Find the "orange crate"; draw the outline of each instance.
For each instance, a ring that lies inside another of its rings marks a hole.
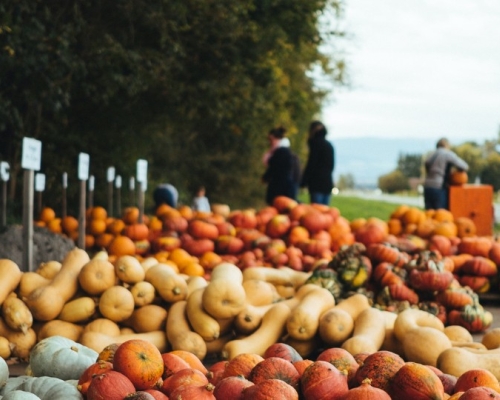
[[[455,218],[462,217],[467,217],[473,220],[477,229],[477,235],[482,236],[487,236],[492,235],[494,219],[493,192],[493,187],[490,185],[467,184],[459,186],[451,186],[449,192],[449,208]]]

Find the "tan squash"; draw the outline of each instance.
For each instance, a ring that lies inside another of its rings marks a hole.
[[[229,263],[223,263],[218,265],[212,270],[211,279],[208,285],[204,289],[202,298],[203,306],[206,312],[214,318],[219,319],[226,319],[234,317],[243,309],[246,303],[246,295],[242,284],[243,280],[243,276],[241,270],[233,264]]]
[[[449,338],[452,343],[456,343],[473,342],[473,337],[471,333],[464,327],[459,325],[449,325],[444,328],[445,335]]]
[[[115,285],[117,278],[115,273],[115,269],[112,263],[107,260],[93,258],[93,259],[86,263],[80,272],[78,278],[79,283],[82,289],[88,294],[92,296],[99,296],[107,289]]]
[[[202,288],[206,287],[208,285],[208,281],[203,277],[199,276],[191,276],[186,279],[187,284],[187,289],[188,291],[187,296],[188,296],[196,290]]]
[[[209,342],[205,342],[207,350],[207,355],[211,355],[212,354],[217,356],[219,358],[225,345],[230,341],[235,339],[235,335],[232,332],[227,334]]]
[[[169,303],[174,303],[181,300],[185,300],[187,297],[187,285],[186,280],[181,277],[181,276],[166,265],[162,264],[158,264],[148,269],[145,275],[145,280],[153,285],[156,291],[162,299]]]
[[[0,306],[9,295],[12,292],[16,289],[20,282],[21,278],[23,274],[18,265],[14,262],[8,259],[0,259],[0,277],[3,277],[0,281]]]
[[[299,270],[295,270],[289,267],[283,266],[281,266],[276,269],[278,270],[287,273],[289,277],[289,280],[293,287],[298,288],[305,284],[307,280],[312,274],[312,272],[301,271]]]
[[[96,302],[94,298],[88,297],[81,297],[70,301],[65,304],[61,312],[58,317],[58,319],[64,321],[74,323],[79,323],[84,322],[88,320],[95,314],[96,310]]]
[[[487,331],[483,336],[481,342],[486,348],[491,350],[492,349],[500,348],[500,327],[496,327],[498,328],[493,328]]]
[[[83,326],[79,325],[69,322],[56,319],[51,321],[45,322],[38,331],[37,338],[38,341],[42,340],[48,337],[55,336],[61,336],[65,337],[74,341],[78,341],[84,329]]]
[[[291,286],[295,288],[300,287],[312,273],[297,271],[287,267],[273,268],[255,266],[257,267],[246,268],[243,272],[243,280],[262,280],[277,285]]]
[[[381,311],[375,308],[368,308],[360,313],[354,322],[354,328],[352,336],[343,343],[341,347],[353,355],[361,353],[374,353],[380,349],[384,340],[385,332],[385,322]]]
[[[355,321],[362,312],[367,309],[371,307],[369,299],[363,294],[357,293],[341,301],[334,307],[347,312],[352,318]]]
[[[83,332],[93,332],[102,333],[108,336],[120,336],[120,328],[117,323],[106,318],[98,318],[85,325]]]
[[[244,309],[238,313],[234,320],[234,327],[238,333],[248,335],[254,332],[259,326],[263,317],[266,313],[275,304],[271,304],[260,306],[254,306],[250,304],[246,304]],[[286,300],[279,302],[285,304],[291,309],[292,309],[298,305],[305,295],[312,291],[320,288],[319,286],[312,284],[305,284],[297,290],[294,296]]]
[[[47,279],[52,280],[55,276],[60,270],[62,266],[62,264],[58,261],[52,260],[54,261],[43,262],[45,263],[40,264],[36,271],[35,272],[40,275]]]
[[[75,295],[78,289],[78,276],[82,268],[90,260],[88,255],[83,249],[75,248],[68,252],[63,261],[61,269],[55,276],[53,280],[46,286],[33,290],[26,299],[26,303],[36,320],[42,321],[46,321],[54,319],[59,315],[66,302]]]
[[[445,332],[429,327],[419,327],[406,333],[403,341],[404,357],[406,360],[436,367],[438,358],[441,353],[447,349],[451,348],[452,344],[448,337],[443,333]]]
[[[335,305],[335,300],[332,294],[326,289],[321,287],[317,290],[312,291],[304,296],[296,307],[293,308],[286,324],[286,329],[289,336],[297,340],[305,341],[313,338],[318,331],[320,316],[326,311]]]
[[[245,280],[242,284],[245,291],[247,303],[256,306],[266,305],[271,304],[277,301],[280,297],[274,285],[266,281],[258,280],[250,279],[252,280]]]
[[[338,308],[334,307],[324,312],[320,317],[319,321],[318,332],[322,340],[327,344],[331,346],[339,346],[350,337],[354,329],[354,320],[347,311]]]
[[[156,293],[154,286],[150,283],[146,281],[141,281],[143,282],[138,282],[131,287],[130,290],[134,299],[135,306],[140,307],[148,305],[152,303],[155,299]]]
[[[119,336],[125,335],[129,335],[137,333],[130,327],[122,326],[124,327],[120,327],[120,334]]]
[[[49,284],[51,280],[44,277],[35,272],[23,272],[20,282],[18,286],[18,293],[20,298],[23,299],[27,298],[35,289],[40,288]]]
[[[384,317],[385,325],[385,336],[380,350],[390,351],[404,357],[404,352],[403,343],[397,339],[394,333],[394,326],[397,315],[396,313],[384,310],[382,313]]]
[[[284,340],[284,343],[289,345],[293,347],[299,354],[301,356],[305,359],[309,358],[318,348],[321,348],[322,343],[317,336],[307,340],[298,340],[291,337],[287,335]]]
[[[452,347],[443,351],[439,356],[437,362],[437,368],[443,372],[458,377],[468,370],[475,369],[485,369],[492,373],[500,381],[500,348],[489,350],[478,350],[456,347]]]
[[[9,340],[5,337],[4,336],[0,336],[0,358],[2,358],[6,360],[10,358],[12,354]]]
[[[184,300],[176,302],[169,307],[166,326],[166,333],[169,344],[173,350],[181,350],[188,351],[196,355],[200,360],[204,359],[207,353],[206,344],[202,337],[197,333],[193,331],[189,324],[186,311],[187,305],[187,301]]]
[[[226,343],[222,351],[222,357],[226,359],[230,360],[240,354],[247,353],[253,353],[263,356],[267,348],[280,340],[285,330],[287,320],[291,312],[290,308],[285,304],[277,303],[265,314],[258,329],[250,335],[242,339],[232,340]]]
[[[156,346],[161,353],[168,351],[168,342],[164,331],[153,331],[146,333],[138,333],[115,336],[109,336],[105,334],[96,332],[83,332],[80,338],[79,342],[83,345],[88,347],[99,353],[107,346],[114,343],[123,343],[129,340],[145,340],[150,342]]]
[[[115,272],[118,278],[123,282],[130,284],[134,284],[138,282],[143,281],[145,277],[145,271],[139,260],[135,256],[125,255],[118,258],[115,263]]]
[[[23,301],[17,297],[17,295],[13,292],[7,297],[3,303],[1,308],[3,317],[6,324],[12,329],[16,331],[20,331],[26,334],[29,328],[31,328],[33,324],[33,317],[29,309]]]
[[[273,286],[275,286],[277,292],[280,299],[289,299],[296,295],[296,288],[290,284],[285,285],[277,284],[273,284]]]
[[[420,327],[428,327],[444,332],[444,325],[441,320],[434,315],[425,311],[418,309],[407,309],[399,313],[394,325],[394,332],[397,338],[403,343],[406,334],[413,329]]]
[[[220,326],[217,320],[205,311],[202,300],[204,291],[207,288],[200,288],[189,295],[186,301],[186,315],[192,329],[202,337],[204,341],[208,342],[217,339],[220,335]]]
[[[21,360],[26,360],[29,358],[29,354],[32,348],[36,343],[37,339],[36,334],[33,328],[29,328],[26,333],[19,331],[14,331],[4,322],[3,318],[0,318],[0,336],[4,337],[9,341],[11,349],[12,355],[19,358]]]
[[[134,299],[131,292],[123,286],[114,286],[107,289],[100,297],[98,307],[101,314],[105,317],[115,322],[120,322],[125,320],[131,316],[135,307]]]
[[[164,330],[165,328],[167,316],[167,311],[165,308],[155,304],[149,304],[135,309],[131,316],[127,321],[127,323],[136,333],[145,333],[147,332]]]
[[[147,257],[141,261],[141,265],[143,268],[145,273],[146,273],[148,269],[158,264],[159,263],[157,259],[154,257]]]

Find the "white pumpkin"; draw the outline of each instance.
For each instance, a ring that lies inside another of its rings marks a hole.
[[[2,397],[2,400],[40,400],[40,397],[39,397],[32,393],[24,391],[19,390],[15,390],[10,392],[6,395]]]
[[[21,376],[9,380],[9,381],[3,391],[4,396],[2,400],[6,398],[12,391],[20,391],[32,393],[42,400],[82,400],[83,396],[82,395],[75,386],[60,379],[52,377],[37,377]],[[15,397],[15,399],[31,399],[27,397]]]
[[[92,349],[65,337],[59,336],[51,336],[40,341],[31,349],[29,366],[34,377],[54,377],[63,380],[78,379],[88,366],[94,363],[98,356],[98,353]]]
[[[9,368],[6,362],[3,358],[0,357],[0,388],[4,387],[9,377]]]

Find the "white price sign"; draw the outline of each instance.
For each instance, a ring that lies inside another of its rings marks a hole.
[[[22,153],[22,160],[21,164],[22,168],[36,171],[40,170],[41,164],[41,151],[42,145],[41,141],[31,138],[25,137],[23,138]]]
[[[137,159],[137,174],[136,172],[137,180],[138,182],[145,183],[147,179],[147,169],[148,165],[147,161],[143,159],[139,159],[138,161]]]
[[[79,153],[78,166],[78,179],[81,180],[88,180],[89,176],[89,161],[90,163],[89,155],[85,153]]]
[[[35,176],[35,191],[39,192],[43,192],[45,188],[45,181],[46,179],[45,174],[41,173],[37,173]]]
[[[62,183],[64,189],[65,187],[65,190],[68,186],[68,176],[67,172],[64,172],[62,175]]]
[[[113,182],[113,181],[115,178],[115,167],[108,167],[107,172],[107,182]]]
[[[0,163],[0,179],[5,182],[9,180],[10,176],[9,169],[10,171],[10,167],[8,163],[3,161],[1,162]]]
[[[88,183],[88,188],[89,192],[93,192],[95,187],[95,178],[92,174],[89,178]]]
[[[116,175],[115,183],[115,187],[119,189],[120,188],[122,187],[122,179],[120,175],[118,175],[117,177]]]
[[[135,190],[135,178],[133,177],[131,177],[129,181],[129,190]]]

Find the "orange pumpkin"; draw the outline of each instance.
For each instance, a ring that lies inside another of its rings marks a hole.
[[[216,399],[213,393],[214,387],[210,382],[205,385],[193,385],[179,386],[168,396],[172,399],[181,399],[212,400],[216,400]]]
[[[156,346],[150,342],[145,340],[132,339],[121,344],[116,350],[113,360],[113,366],[114,370],[119,372],[126,376],[134,385],[136,389],[140,390],[154,387],[162,376],[164,365],[162,357],[160,352]]]
[[[481,386],[490,388],[500,393],[500,385],[494,374],[488,370],[480,368],[471,369],[463,373],[459,376],[455,385],[455,392],[461,391],[465,392],[472,388]]]
[[[421,364],[413,362],[406,362],[396,373],[390,381],[390,394],[392,399],[404,399],[421,400],[434,398],[439,399],[444,398],[444,388],[442,383],[438,376],[429,368]]]
[[[122,215],[122,219],[125,223],[126,224],[130,224],[137,223],[139,218],[139,209],[136,207],[127,207],[123,210]]]
[[[169,397],[173,399],[172,392],[181,387],[194,386],[201,386],[209,384],[208,379],[203,373],[196,369],[191,368],[187,368],[178,371],[166,378],[163,382],[161,386],[160,390]],[[191,398],[190,396],[185,398]]]
[[[163,373],[161,378],[165,379],[180,370],[190,368],[190,365],[183,359],[177,355],[169,352],[161,354],[164,365]]]
[[[61,225],[64,232],[65,233],[67,234],[78,230],[78,221],[75,217],[71,216],[67,216],[61,219]]]
[[[348,392],[348,385],[346,376],[329,362],[319,360],[321,361],[315,361],[305,370],[300,379],[300,384],[304,397],[314,399],[340,398]]]
[[[104,373],[93,376],[89,385],[86,398],[89,400],[112,399],[122,399],[136,391],[136,390],[132,382],[124,375],[114,370],[111,370]]]
[[[330,363],[334,366],[340,371],[346,375],[349,384],[354,383],[354,378],[359,367],[358,363],[356,361],[351,353],[344,349],[336,347],[332,347],[327,349],[320,353],[316,359],[318,361],[326,361]]]
[[[401,367],[405,365],[405,361],[397,354],[389,351],[381,350],[368,356],[356,372],[355,380],[359,386],[366,378],[370,379],[372,386],[383,390],[387,392],[389,389],[390,382]]]
[[[123,231],[123,235],[124,235],[130,238],[134,241],[140,241],[148,238],[149,233],[149,229],[146,224],[142,223],[134,223],[126,226]]]
[[[219,236],[219,232],[217,226],[213,224],[199,219],[189,221],[187,231],[193,238],[198,239],[206,239],[215,240]]]
[[[39,214],[38,220],[43,222],[46,223],[50,222],[52,220],[56,217],[56,213],[55,212],[52,208],[48,207],[43,207]]]
[[[95,206],[91,208],[89,212],[89,218],[94,219],[102,220],[105,221],[108,215],[107,216],[107,212],[105,208],[100,206]]]
[[[99,360],[91,365],[83,372],[78,381],[77,388],[85,397],[91,382],[94,375],[101,374],[109,371],[113,369],[113,364],[108,361]]]
[[[293,208],[297,206],[297,201],[286,196],[278,196],[274,198],[272,206],[276,208],[279,213],[286,213],[290,212]]]
[[[253,353],[243,353],[236,356],[229,361],[224,371],[223,378],[234,376],[241,376],[248,379],[253,368],[259,363],[265,359],[261,356]]]
[[[126,236],[116,236],[111,242],[108,247],[107,250],[109,254],[118,257],[125,255],[135,255],[136,249],[135,243],[131,239]]]
[[[279,379],[268,379],[248,387],[243,392],[242,400],[266,400],[270,398],[277,400],[298,400],[299,398],[297,390],[285,382]]]
[[[449,175],[448,180],[451,185],[456,186],[462,185],[467,183],[468,181],[468,175],[466,171],[462,171],[455,169],[453,169]]]
[[[300,376],[298,372],[291,362],[279,357],[268,357],[256,365],[252,370],[248,379],[255,384],[259,384],[259,383],[269,379],[280,379],[296,389],[297,389],[300,378]]]

